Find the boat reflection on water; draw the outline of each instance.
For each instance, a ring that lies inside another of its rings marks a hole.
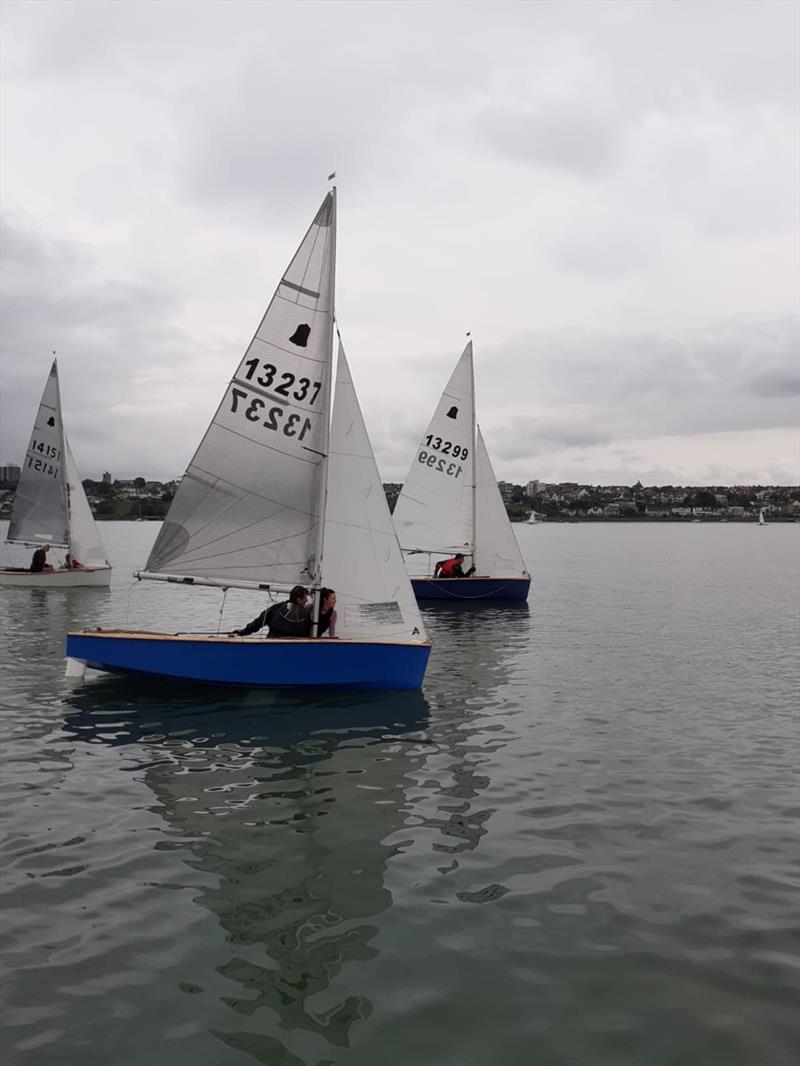
[[[476,850],[487,831],[487,823],[496,808],[485,805],[485,794],[490,790],[492,769],[496,764],[496,753],[515,741],[519,735],[514,726],[515,716],[529,714],[528,682],[520,681],[521,693],[509,701],[509,686],[515,684],[508,667],[530,648],[532,616],[527,602],[495,604],[438,606],[423,609],[423,617],[434,647],[425,690],[431,700],[430,750],[435,753],[437,789],[417,802],[415,812],[427,828],[439,829],[439,839],[432,844],[433,851],[452,858],[449,867],[437,867],[440,874],[453,875],[464,860],[464,853]]]
[[[164,847],[213,879],[192,892],[192,899],[217,917],[230,951],[204,937],[191,945],[191,961],[198,1013],[216,1039],[260,1062],[316,1063],[339,1058],[338,1049],[353,1046],[353,1030],[374,1013],[370,987],[376,971],[367,964],[379,955],[378,934],[405,942],[408,900],[452,896],[474,883],[462,868],[487,832],[493,753],[514,739],[514,728],[492,714],[502,704],[510,657],[519,641],[530,641],[527,605],[517,612],[502,608],[435,610],[436,643],[425,692],[335,694],[177,688],[108,678],[81,685],[69,697],[65,729],[78,742],[126,747],[130,766],[158,799],[154,809],[166,824]],[[401,960],[381,959],[402,986],[410,979]],[[407,965],[422,964],[411,938]],[[405,917],[390,912],[399,892]]]
[[[209,1021],[235,1017],[234,1024],[215,1025],[211,1030],[221,1041],[262,1061],[298,1061],[289,1046],[312,1033],[334,1047],[348,1046],[352,1027],[372,1012],[366,991],[345,995],[323,1010],[313,1008],[309,1000],[327,989],[348,964],[375,957],[376,915],[390,907],[393,898],[384,883],[387,864],[402,848],[383,842],[404,824],[409,776],[425,760],[429,707],[421,692],[308,696],[297,693],[215,692],[210,700],[207,688],[185,689],[178,698],[162,687],[136,684],[133,704],[130,686],[117,679],[102,679],[72,692],[65,730],[87,744],[129,745],[135,769],[158,799],[157,810],[169,828],[170,848],[178,847],[175,830],[191,855],[189,866],[213,874],[219,882],[193,898],[216,915],[234,952],[208,960],[208,946],[198,945],[197,982],[201,986],[210,969],[242,987],[208,1006]]]

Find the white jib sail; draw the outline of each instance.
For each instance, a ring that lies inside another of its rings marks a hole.
[[[472,344],[470,340],[459,360],[419,445],[394,510],[394,523],[403,552],[422,551],[436,553],[444,557],[455,552],[471,555],[474,544],[473,515],[473,496],[475,472],[474,441],[474,404],[472,366]]]
[[[476,492],[476,538],[477,546],[476,575],[496,578],[529,576],[500,492],[494,471],[479,427],[477,431],[476,464],[477,485]]]
[[[337,636],[395,642],[425,642],[427,638],[407,573],[344,352],[340,343],[331,432],[324,551],[322,566],[324,584],[335,590],[337,597]]]
[[[32,434],[22,466],[7,537],[8,541],[31,543],[48,543],[57,547],[67,547],[69,542],[67,511],[67,497],[61,407],[57,365],[54,359],[35,420]]]
[[[64,443],[68,497],[69,543],[72,559],[88,567],[105,567],[109,565],[104,548],[83,487],[66,435],[64,435]]]
[[[147,562],[147,570],[193,576],[290,584],[311,582],[317,578],[324,472],[329,433],[336,228],[335,189],[326,197],[282,279],[198,449],[188,467]]]

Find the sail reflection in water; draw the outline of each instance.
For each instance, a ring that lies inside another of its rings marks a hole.
[[[165,707],[156,691],[133,711],[120,682],[103,682],[74,694],[67,729],[86,742],[138,746],[137,762],[148,764],[143,778],[157,798],[160,815],[190,843],[191,866],[219,877],[218,887],[203,891],[194,899],[216,915],[234,951],[213,967],[217,973],[242,987],[224,998],[232,1024],[212,1030],[219,1039],[264,1061],[285,1052],[273,1029],[276,1017],[280,1030],[306,1030],[334,1046],[348,1046],[351,1029],[372,1012],[367,990],[337,998],[325,1009],[309,1005],[350,965],[376,956],[374,917],[391,906],[392,898],[384,883],[387,864],[401,848],[382,842],[404,823],[406,778],[424,761],[428,705],[420,693],[346,700],[336,696],[305,711],[302,700],[276,696],[271,714],[260,713],[266,703],[237,693],[204,708],[188,698]],[[232,700],[239,704],[237,714],[230,714]]]

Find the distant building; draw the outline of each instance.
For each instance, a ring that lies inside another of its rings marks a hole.
[[[527,496],[531,497],[537,495],[540,490],[540,481],[537,479],[528,482],[526,488],[526,492]]]
[[[110,472],[107,471],[102,474],[102,484],[111,486],[112,481],[112,477]]]
[[[514,489],[514,485],[503,481],[498,481],[498,487],[504,503],[507,503],[511,501]]]
[[[20,476],[20,467],[15,464],[8,464],[0,467],[0,486],[5,487],[10,487],[14,486],[19,482]]]

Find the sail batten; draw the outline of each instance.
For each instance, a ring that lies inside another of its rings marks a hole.
[[[263,317],[182,480],[146,565],[147,571],[177,573],[291,584],[306,581],[318,571],[323,491],[329,432],[333,326],[333,296],[335,253],[335,192],[328,193],[277,287]]]

